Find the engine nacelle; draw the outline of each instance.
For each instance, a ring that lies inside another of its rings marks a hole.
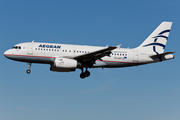
[[[51,71],[64,72],[75,71],[75,69],[81,66],[81,64],[75,60],[74,59],[62,58],[56,58],[53,65],[52,63],[50,69]]]
[[[77,61],[73,59],[61,58],[56,58],[54,62],[54,66],[60,68],[71,68],[74,69],[72,68],[77,68]]]

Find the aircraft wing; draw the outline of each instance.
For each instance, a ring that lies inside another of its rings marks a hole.
[[[74,57],[74,59],[81,60],[83,60],[84,62],[84,60],[88,62],[89,61],[93,59],[94,60],[100,59],[105,56],[109,56],[110,55],[112,50],[116,49],[118,47],[110,47],[112,46],[109,47],[95,51],[88,53],[80,55]]]

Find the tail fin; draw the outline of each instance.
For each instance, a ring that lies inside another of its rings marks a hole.
[[[149,50],[156,53],[157,54],[163,53],[165,48],[166,44],[170,31],[172,24],[172,22],[162,22],[151,34],[138,48],[137,46],[137,49],[148,50]]]

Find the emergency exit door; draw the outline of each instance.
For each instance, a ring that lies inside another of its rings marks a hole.
[[[138,62],[139,60],[139,54],[137,50],[134,51],[133,60],[134,62]]]

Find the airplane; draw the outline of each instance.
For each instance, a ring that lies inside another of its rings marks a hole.
[[[135,66],[153,63],[160,62],[167,60],[174,59],[173,52],[164,52],[164,51],[168,38],[172,24],[172,22],[162,22],[145,40],[142,44],[137,47],[132,49],[128,48],[120,48],[121,44],[117,46],[109,46],[104,47],[92,46],[81,45],[61,44],[48,43],[34,42],[35,41],[22,43],[16,45],[10,49],[4,52],[4,56],[9,59],[22,62],[27,62],[30,68],[26,71],[28,75],[32,71],[30,70],[32,63],[50,64],[50,70],[58,72],[69,72],[74,71],[77,69],[81,69],[80,79],[81,78],[83,79],[90,76],[89,68],[115,68]]]

